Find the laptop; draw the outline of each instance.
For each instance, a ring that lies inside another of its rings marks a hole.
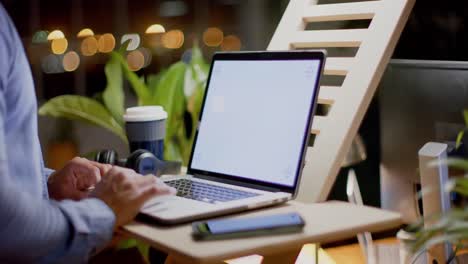
[[[195,137],[186,175],[163,175],[161,179],[178,190],[177,195],[156,197],[147,202],[140,211],[140,215],[151,218],[161,223],[172,224],[279,204],[294,198],[297,194],[316,105],[320,79],[326,57],[324,51],[289,51],[285,52],[244,52],[216,53],[213,57],[199,119],[199,124]]]

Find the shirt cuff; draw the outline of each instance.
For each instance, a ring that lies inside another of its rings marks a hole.
[[[45,177],[46,181],[46,183],[48,179],[51,174],[55,172],[55,170],[44,167],[43,170]]]
[[[116,218],[114,213],[102,200],[95,198],[89,198],[76,202],[77,201],[66,200],[59,203],[59,206],[67,216],[73,229],[73,234],[71,243],[72,247],[81,248],[86,248],[88,258],[108,243],[112,239]]]

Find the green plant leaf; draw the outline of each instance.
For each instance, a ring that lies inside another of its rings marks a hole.
[[[105,89],[102,94],[102,98],[105,105],[114,118],[119,124],[123,126],[124,102],[125,97],[124,93],[123,88],[122,67],[120,63],[115,57],[111,56],[110,60],[106,63],[105,68],[105,73],[107,81],[107,85]]]
[[[132,40],[130,39],[126,40],[126,41],[122,43],[117,52],[123,56],[127,51],[129,45]]]
[[[183,62],[177,62],[169,67],[167,71],[161,75],[160,79],[156,88],[152,102],[157,105],[163,106],[165,110],[168,114],[168,118],[166,122],[166,129],[165,146],[167,146],[167,152],[165,152],[165,158],[169,159],[166,154],[174,154],[176,153],[175,149],[170,149],[171,144],[179,145],[184,143],[178,132],[178,128],[182,126],[183,128],[184,117],[183,117],[186,105],[183,89],[186,66]],[[180,156],[177,160],[181,160]]]
[[[192,131],[190,131],[189,136],[189,142],[190,146],[192,145],[196,130],[198,126],[200,113],[205,91],[205,84],[203,83],[198,83],[197,87],[196,87],[194,92],[188,101],[188,105],[187,109],[191,116],[192,122]],[[185,155],[189,155],[190,155],[191,150],[188,150],[188,154]],[[189,157],[187,156],[187,160]]]
[[[468,178],[462,177],[464,178],[457,178],[452,182],[454,182],[452,185],[452,191],[456,192],[466,197],[468,197]]]
[[[463,159],[459,158],[448,158],[448,159],[440,161],[441,164],[446,164],[447,166],[455,168],[464,170],[468,170],[468,160]],[[436,166],[440,163],[438,162],[432,162],[428,165],[432,166]]]
[[[193,108],[191,108],[191,112],[195,115],[193,117],[198,120],[201,109],[201,107],[203,102],[205,91],[205,83],[199,83],[197,86],[195,91],[192,97],[193,99]]]
[[[465,122],[465,124],[468,128],[468,110],[464,110],[463,113],[464,118]]]
[[[152,105],[152,97],[148,88],[143,80],[135,73],[129,69],[127,62],[123,55],[117,52],[111,52],[111,56],[120,62],[124,74],[126,78],[129,82],[136,94],[139,100],[138,105]]]
[[[465,130],[463,130],[459,132],[456,139],[456,148],[458,149],[460,146],[462,142],[462,140],[464,136]]]
[[[177,161],[181,161],[182,159],[182,155],[177,147],[177,143],[172,140],[171,140],[168,138],[172,138],[173,135],[169,136],[166,136],[165,140],[164,141],[164,159],[166,160]]]
[[[209,66],[205,61],[203,57],[202,53],[197,43],[195,43],[192,49],[192,55],[190,63],[191,72],[192,74],[192,78],[197,82],[204,82],[207,80],[207,76],[209,71]]]
[[[45,103],[39,110],[39,114],[48,116],[65,118],[73,120],[83,121],[95,125],[102,127],[112,132],[121,138],[125,143],[127,141],[123,127],[115,120],[105,106],[95,100],[86,97],[74,95],[62,95],[54,98]]]
[[[153,100],[156,104],[161,105],[166,109],[175,109],[182,110],[184,101],[173,99],[181,99],[176,96],[183,95],[183,86],[184,76],[186,68],[185,64],[181,62],[177,62],[171,66],[159,76]]]
[[[146,243],[136,239],[131,238],[129,239],[123,240],[118,243],[116,248],[119,250],[132,248],[136,247],[141,255],[148,264],[149,262],[149,250],[150,246]]]
[[[138,247],[137,246],[138,243],[136,239],[128,239],[120,241],[118,245],[117,244],[117,249],[126,249],[134,247]]]
[[[422,220],[411,226],[408,230],[414,234],[415,240],[408,240],[406,244],[410,247],[413,252],[417,252],[424,248],[428,248],[443,242],[451,242],[456,244],[468,238],[468,208],[462,209],[452,209],[448,212],[442,215],[434,215]],[[431,226],[424,226],[424,221],[431,221]]]
[[[147,76],[147,84],[148,88],[150,91],[152,98],[154,98],[156,91],[158,85],[163,76],[167,73],[167,69],[163,69],[157,74],[151,74]]]

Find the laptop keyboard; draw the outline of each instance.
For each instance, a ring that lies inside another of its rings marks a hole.
[[[177,189],[177,196],[199,201],[216,204],[215,203],[225,202],[242,199],[257,196],[260,194],[243,191],[233,189],[225,187],[218,186],[200,182],[192,181],[188,179],[179,179],[164,182],[168,185]]]

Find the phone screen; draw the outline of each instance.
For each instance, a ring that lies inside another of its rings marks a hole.
[[[259,230],[264,229],[271,229],[283,227],[294,226],[300,226],[304,224],[302,219],[299,214],[295,213],[288,213],[286,214],[281,214],[269,216],[256,217],[252,218],[231,219],[219,220],[208,221],[206,224],[211,234],[216,234],[233,233],[238,232]]]

